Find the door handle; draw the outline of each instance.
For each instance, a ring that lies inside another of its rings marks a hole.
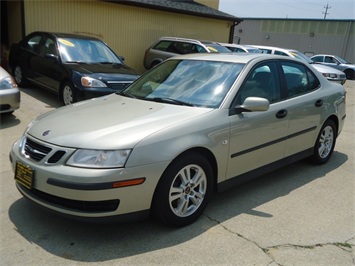
[[[323,100],[320,99],[316,101],[315,104],[316,107],[321,107],[323,104]]]
[[[288,113],[286,109],[283,109],[279,111],[276,113],[276,118],[280,119],[286,117]]]

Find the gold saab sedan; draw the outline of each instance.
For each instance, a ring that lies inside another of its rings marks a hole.
[[[23,136],[14,143],[10,155],[18,190],[29,200],[58,213],[86,220],[96,220],[116,218],[120,221],[145,218],[151,213],[161,221],[172,226],[182,226],[192,223],[203,213],[213,192],[221,191],[299,160],[306,158],[317,164],[324,164],[330,159],[338,136],[342,130],[346,115],[345,104],[346,95],[343,86],[328,81],[310,65],[294,59],[274,55],[252,54],[235,55],[227,54],[192,54],[169,59],[150,70],[122,92],[81,102],[41,115],[28,126]]]

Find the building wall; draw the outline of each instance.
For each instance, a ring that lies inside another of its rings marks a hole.
[[[244,21],[235,28],[234,43],[249,44],[254,44],[274,46],[298,50],[308,55],[312,55],[321,53],[336,54],[346,59],[351,62],[355,62],[355,51],[354,47],[355,33],[355,21],[316,20],[298,20],[244,19]]]
[[[173,36],[227,42],[229,35],[229,23],[225,21],[167,12],[93,0],[79,1],[72,0],[52,1],[39,0],[37,1],[24,1],[25,25],[25,33],[28,34],[34,31],[52,31],[85,34],[96,36],[105,42],[118,54],[125,57],[128,65],[141,72],[144,72],[143,61],[144,53],[147,48],[161,36]]]

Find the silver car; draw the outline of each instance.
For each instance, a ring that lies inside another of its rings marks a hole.
[[[330,81],[339,83],[343,85],[346,81],[346,77],[345,73],[332,67],[331,67],[325,65],[317,64],[316,65],[312,59],[300,52],[296,50],[290,49],[286,49],[277,47],[265,46],[256,45],[263,53],[287,56],[301,60],[313,65],[314,68]]]
[[[258,48],[251,45],[245,45],[230,43],[218,43],[221,45],[227,48],[232,52],[241,53],[262,53],[262,51],[258,49]]]
[[[355,64],[353,64],[338,56],[334,55],[329,55],[320,54],[310,57],[312,58],[310,59],[319,64],[327,65],[326,66],[335,68],[345,73],[347,79],[351,80],[355,79]]]
[[[150,212],[161,221],[173,226],[182,226],[192,223],[201,215],[214,191],[221,191],[306,157],[316,164],[324,164],[330,159],[338,136],[343,127],[346,115],[345,104],[345,89],[339,84],[329,82],[309,64],[287,57],[249,53],[237,55],[225,54],[195,54],[170,58],[146,73],[122,92],[78,103],[41,115],[29,125],[23,135],[14,144],[10,153],[17,188],[26,198],[53,211],[66,215],[88,219],[116,217],[122,220],[146,217]]]
[[[230,53],[231,51],[227,48],[215,42],[183,38],[173,37],[161,37],[158,41],[153,44],[145,51],[143,64],[146,69],[154,68],[153,67],[162,62],[168,58],[178,55],[194,53]]]
[[[10,114],[12,113],[20,107],[20,91],[16,83],[12,77],[6,70],[1,67],[0,68],[0,113],[6,113]]]

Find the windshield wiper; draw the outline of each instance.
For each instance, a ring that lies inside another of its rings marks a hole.
[[[170,98],[163,98],[159,97],[156,97],[152,98],[145,98],[151,100],[158,102],[165,103],[170,103],[179,105],[190,106],[195,106],[194,104],[178,100]]]
[[[81,64],[89,64],[87,62],[81,61],[66,61],[66,63],[70,63]]]

